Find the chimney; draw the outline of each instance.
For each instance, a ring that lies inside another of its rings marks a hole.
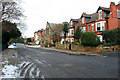
[[[120,4],[120,1],[117,3]]]
[[[86,12],[83,12],[83,14],[86,14]]]

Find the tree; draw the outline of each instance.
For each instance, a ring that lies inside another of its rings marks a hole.
[[[20,1],[19,3],[18,0],[16,1],[17,0],[11,1],[10,0],[6,1],[2,0],[2,20],[5,21],[9,21],[13,23],[16,22],[20,23],[20,18],[23,17],[24,17],[22,8],[19,6]]]
[[[78,26],[74,35],[74,38],[77,39],[78,42],[81,37],[82,33],[82,32],[79,26]]]
[[[63,29],[63,24],[55,24],[53,28],[51,30],[52,34],[52,38],[55,45],[55,41],[56,42],[60,41],[60,35]]]
[[[67,46],[66,45],[66,39],[68,31],[68,24],[65,23],[63,27],[64,36],[64,40],[65,48],[65,50]]]
[[[94,32],[84,32],[82,35],[81,39],[82,45],[87,46],[96,46],[100,45],[101,41],[100,43],[100,40]]]
[[[68,32],[68,24],[64,24],[63,30],[64,34],[64,38],[66,39],[66,35]]]
[[[27,38],[27,42],[31,42],[31,38]]]
[[[2,24],[2,44],[7,44],[7,41],[8,43],[10,39],[13,38],[17,38],[21,36],[21,33],[17,27],[17,25],[13,23],[7,21],[3,21]]]
[[[18,28],[18,24],[19,26],[21,22],[21,17],[25,17],[23,14],[23,10],[22,9],[19,5],[20,1],[19,3],[18,0],[4,0],[0,1],[0,3],[2,3],[2,4],[1,6],[0,4],[0,8],[2,5],[2,8],[1,7],[2,10],[2,18],[1,17],[0,19],[2,19],[2,40],[2,44],[7,44],[8,43],[10,39],[15,38],[17,38],[21,36],[21,33]]]

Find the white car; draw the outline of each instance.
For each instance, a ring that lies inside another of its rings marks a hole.
[[[10,45],[7,47],[11,49],[12,48],[18,48],[16,46],[12,44],[13,45]]]

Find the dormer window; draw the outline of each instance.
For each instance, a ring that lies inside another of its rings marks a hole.
[[[72,26],[72,20],[71,22],[71,28]]]
[[[82,23],[84,23],[84,17],[82,17]]]
[[[102,19],[102,10],[99,10],[99,19]]]

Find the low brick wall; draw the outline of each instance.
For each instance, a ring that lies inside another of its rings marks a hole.
[[[72,45],[71,47],[72,49],[71,50],[85,52],[95,52],[108,51],[119,51],[120,49],[120,47],[118,45],[112,46],[105,46],[101,45],[96,47],[88,47],[87,45],[87,47],[80,45],[82,46],[76,45]]]
[[[71,50],[75,51],[84,52],[96,52],[109,51],[120,51],[120,46],[118,45],[112,46],[108,46],[110,47],[106,46],[100,45],[96,47],[92,47],[86,46],[87,47],[80,45],[75,45],[71,44],[71,49]],[[57,44],[56,47],[56,48],[61,49],[65,49],[65,45],[61,44],[58,42],[59,43],[55,43]],[[67,50],[69,50],[69,46],[70,44],[67,44]]]
[[[102,46],[94,47],[87,47],[80,45],[81,46],[77,45],[72,45],[71,48],[71,50],[83,52],[98,52],[103,50]]]

